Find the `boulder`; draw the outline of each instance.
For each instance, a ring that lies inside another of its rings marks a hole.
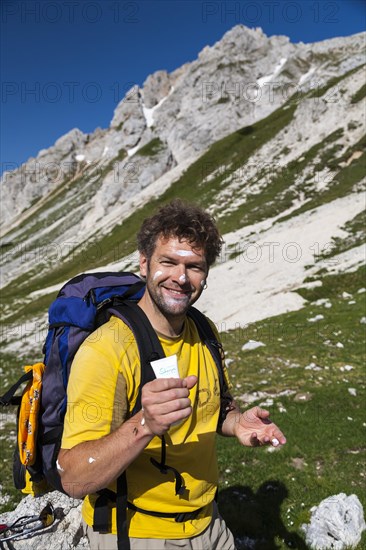
[[[312,514],[310,524],[303,525],[302,528],[306,535],[306,542],[312,550],[343,550],[347,548],[356,548],[360,541],[363,530],[366,529],[363,508],[357,496],[354,494],[348,496],[341,492],[340,494],[328,497],[319,504],[311,509]]]
[[[16,549],[35,550],[68,550],[72,549],[79,550],[89,550],[90,546],[87,538],[84,534],[82,525],[81,508],[81,500],[73,499],[64,494],[57,491],[54,491],[36,498],[31,495],[26,496],[19,504],[14,511],[5,513],[0,516],[0,523],[11,524],[17,519],[23,516],[27,516],[38,515],[47,503],[51,503],[54,509],[55,517],[54,523],[47,528],[41,530],[32,536],[26,537],[11,541]]]

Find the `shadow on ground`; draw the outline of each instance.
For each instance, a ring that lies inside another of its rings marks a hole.
[[[220,491],[218,500],[220,512],[234,535],[238,550],[273,550],[286,547],[301,550],[309,550],[302,538],[295,532],[288,531],[281,518],[281,507],[288,494],[286,486],[278,481],[266,481],[259,488],[255,494],[250,487],[238,485]],[[279,547],[280,540],[283,541]]]

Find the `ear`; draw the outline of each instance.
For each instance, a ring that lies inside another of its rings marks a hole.
[[[141,277],[146,278],[147,274],[148,265],[148,261],[146,256],[144,253],[140,252],[139,264],[140,268],[140,273]]]

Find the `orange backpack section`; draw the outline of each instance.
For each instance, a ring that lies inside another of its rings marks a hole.
[[[33,371],[33,377],[28,383],[23,393],[19,411],[18,426],[18,442],[20,459],[22,464],[26,466],[31,466],[34,464],[36,457],[38,421],[38,414],[41,402],[42,380],[45,367],[44,363],[37,363],[33,365],[28,365],[23,368],[25,372]]]

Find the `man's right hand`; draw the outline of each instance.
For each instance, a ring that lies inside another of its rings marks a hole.
[[[189,391],[197,382],[197,377],[192,375],[183,379],[179,378],[173,378],[157,379],[144,385],[142,389],[142,397],[141,399],[143,411],[144,426],[153,435],[162,435],[169,430],[171,425],[187,418],[192,412],[191,402],[189,398]]]

